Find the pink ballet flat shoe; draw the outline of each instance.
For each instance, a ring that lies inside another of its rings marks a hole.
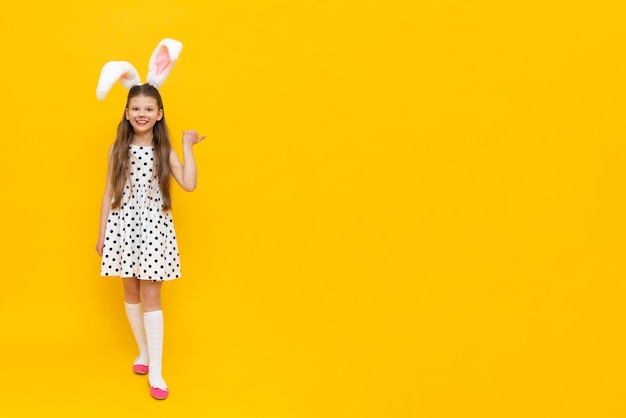
[[[154,398],[158,400],[163,400],[167,398],[169,394],[168,388],[164,390],[162,389],[150,386],[150,395]]]
[[[147,374],[149,370],[149,366],[148,365],[138,364],[133,364],[133,372],[137,374],[143,375]]]

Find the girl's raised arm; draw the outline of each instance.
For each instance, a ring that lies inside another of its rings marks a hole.
[[[180,160],[173,148],[170,155],[170,167],[172,175],[181,187],[186,191],[191,192],[196,188],[197,182],[197,169],[193,152],[193,146],[203,140],[206,136],[199,136],[196,130],[185,130],[183,133],[183,148],[182,146],[184,165]]]

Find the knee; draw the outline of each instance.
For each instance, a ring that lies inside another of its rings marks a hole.
[[[144,311],[147,312],[161,309],[160,283],[148,282],[142,282],[140,288],[140,292],[141,302],[143,306]]]
[[[127,279],[123,279],[124,289],[124,297],[126,302],[131,303],[140,303],[140,292],[138,280],[133,278],[129,278]]]
[[[152,297],[144,297],[141,301],[143,308],[144,312],[149,312],[159,310],[161,309],[161,306],[160,299]]]

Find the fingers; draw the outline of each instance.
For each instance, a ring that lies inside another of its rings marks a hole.
[[[184,130],[183,133],[183,141],[187,140],[192,142],[192,144],[196,144],[202,140],[206,138],[206,136],[204,135],[200,136],[196,130]]]

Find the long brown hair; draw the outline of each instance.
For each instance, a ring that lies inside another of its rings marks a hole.
[[[134,133],[131,123],[126,118],[126,111],[132,98],[138,96],[152,97],[156,100],[159,111],[163,109],[163,104],[159,91],[150,84],[145,83],[140,85],[133,86],[129,91],[124,114],[118,126],[116,139],[113,147],[111,159],[111,180],[114,192],[111,208],[118,209],[121,205],[125,184],[130,175],[129,150]],[[164,116],[153,126],[154,169],[154,175],[159,182],[162,198],[162,210],[166,211],[171,209],[170,179],[170,157],[171,147],[169,133]]]

